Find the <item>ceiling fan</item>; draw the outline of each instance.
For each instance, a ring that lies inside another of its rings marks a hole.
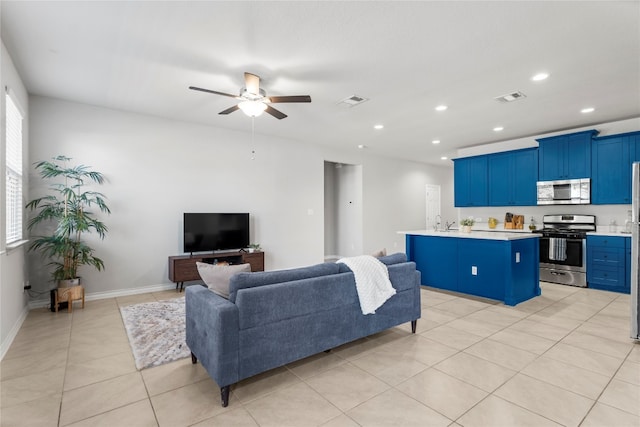
[[[242,102],[219,113],[225,115],[240,109],[247,115],[251,117],[256,117],[266,111],[269,114],[278,119],[282,119],[287,117],[287,115],[269,105],[275,103],[308,103],[312,101],[310,95],[288,96],[273,96],[267,97],[265,91],[260,88],[260,77],[252,73],[244,72],[245,83],[245,87],[241,88],[239,95],[234,95],[222,92],[191,86],[190,85],[189,89],[230,97],[234,98]]]

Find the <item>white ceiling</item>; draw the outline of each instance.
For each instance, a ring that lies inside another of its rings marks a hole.
[[[455,156],[455,149],[640,116],[640,1],[542,1],[317,2],[109,1],[103,2],[1,1],[1,36],[30,94],[41,95],[123,110],[250,132],[251,120],[239,111],[226,116],[216,114],[235,104],[235,99],[187,90],[190,85],[236,94],[243,85],[243,71],[258,74],[268,95],[311,95],[312,104],[279,104],[275,106],[290,117],[280,121],[266,114],[255,120],[256,133],[356,150],[357,144],[364,144],[370,152],[442,165],[441,156]],[[510,104],[498,103],[494,97],[520,90],[528,97]],[[337,103],[353,94],[371,99],[350,109]],[[529,79],[540,70],[552,74],[545,82],[534,82]],[[440,103],[450,107],[444,113],[433,110]],[[579,113],[586,106],[596,107],[592,114]],[[505,127],[501,133],[491,130],[498,125]],[[381,131],[372,127],[379,123],[385,126]]]

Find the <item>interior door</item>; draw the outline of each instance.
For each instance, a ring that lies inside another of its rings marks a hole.
[[[440,192],[441,188],[440,185],[430,184],[426,184],[426,230],[433,230],[439,220],[442,224],[441,213],[441,201]]]

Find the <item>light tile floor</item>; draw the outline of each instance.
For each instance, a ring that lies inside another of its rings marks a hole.
[[[173,291],[86,302],[86,308],[57,314],[41,309],[31,311],[0,366],[0,418],[2,426],[328,426],[334,427],[371,426],[640,426],[640,345],[629,339],[629,295],[543,283],[543,295],[514,307],[423,288],[422,293],[423,312],[415,336],[407,324],[243,381],[232,389],[229,408],[220,407],[218,387],[200,366],[187,359],[137,372],[119,312],[119,306],[180,296]]]

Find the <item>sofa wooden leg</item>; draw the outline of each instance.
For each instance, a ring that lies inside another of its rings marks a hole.
[[[221,388],[221,402],[223,407],[228,407],[230,389],[230,385],[228,385]]]
[[[191,352],[191,356],[192,364],[196,364],[197,362],[197,357],[192,353],[194,352]]]
[[[330,353],[331,351],[331,349],[327,349],[329,350],[324,350],[324,353]]]
[[[417,333],[416,332],[417,324],[417,320],[413,320],[412,322],[411,320],[411,329],[413,334]]]

